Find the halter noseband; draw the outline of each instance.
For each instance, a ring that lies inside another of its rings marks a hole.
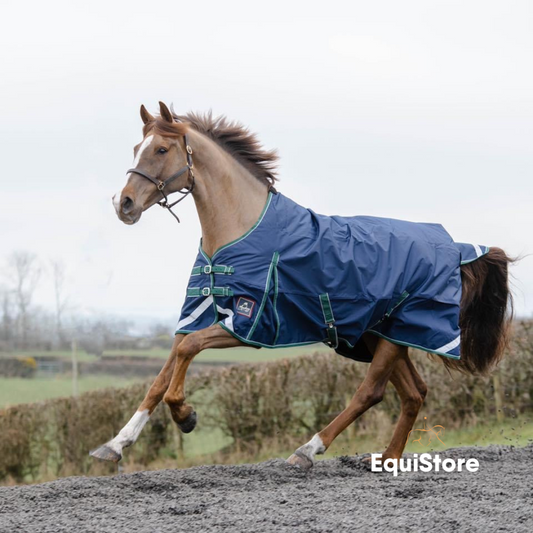
[[[179,223],[180,221],[177,215],[170,209],[173,207],[184,199],[194,190],[195,180],[193,169],[192,149],[188,143],[187,135],[184,135],[184,141],[187,160],[187,164],[164,181],[153,177],[146,173],[135,168],[129,169],[126,174],[133,173],[138,174],[153,183],[164,198],[165,199],[157,203],[162,207],[167,209]],[[166,186],[188,171],[191,183],[185,191],[182,190],[176,191],[183,195],[183,196],[176,201],[170,204],[167,196],[164,190]]]

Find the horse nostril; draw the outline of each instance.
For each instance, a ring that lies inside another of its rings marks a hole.
[[[132,199],[128,197],[124,197],[122,201],[121,208],[123,214],[128,214],[133,210],[134,204],[133,200]]]

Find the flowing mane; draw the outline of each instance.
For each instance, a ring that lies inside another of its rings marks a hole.
[[[258,179],[271,187],[277,180],[276,172],[278,157],[276,150],[268,150],[264,149],[257,137],[239,122],[230,120],[223,116],[214,117],[211,111],[204,114],[190,112],[185,115],[177,115],[172,109],[172,115],[177,122],[172,124],[159,117],[145,125],[145,134],[152,130],[163,136],[176,137],[181,136],[185,133],[188,126],[208,137],[236,159],[252,174]]]

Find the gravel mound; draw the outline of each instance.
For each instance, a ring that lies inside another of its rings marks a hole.
[[[480,463],[479,472],[425,472],[401,473],[396,477],[389,473],[371,473],[358,456],[319,461],[311,471],[305,473],[279,459],[257,464],[233,466],[209,466],[93,478],[73,477],[39,485],[0,488],[0,532],[151,532],[261,532],[418,531],[466,531],[471,532],[506,531],[531,533],[533,529],[533,445],[523,448],[492,446],[485,448],[457,448],[438,453],[443,458],[475,457]]]

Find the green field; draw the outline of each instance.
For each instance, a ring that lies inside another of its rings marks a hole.
[[[330,350],[325,345],[319,344],[314,345],[286,348],[272,349],[264,348],[258,349],[251,347],[244,347],[224,349],[219,350],[213,349],[205,350],[194,359],[201,362],[226,362],[245,363],[266,362],[318,352],[324,352]],[[170,351],[161,349],[155,349],[151,350],[134,352],[127,352],[118,350],[114,351],[112,350],[104,352],[104,356],[119,356],[123,355],[132,356],[146,356],[164,359],[168,357]]]
[[[214,349],[206,350],[198,355],[196,360],[204,362],[264,362],[318,352],[322,352],[330,350],[324,345],[319,343],[313,345],[290,348],[269,349],[265,348],[258,349],[251,347],[243,347],[218,350]],[[149,357],[163,360],[169,357],[170,349],[155,348],[144,350],[105,350],[103,356]],[[39,356],[56,357],[71,360],[72,355],[70,351],[45,351],[34,350],[30,351],[6,353],[4,357],[35,357]],[[78,349],[77,360],[84,362],[97,361],[98,357]]]
[[[63,375],[58,377],[46,378],[35,378],[31,379],[17,378],[0,378],[0,409],[22,403],[29,403],[41,401],[53,398],[72,396],[72,381],[70,377]],[[140,381],[144,381],[144,379],[123,379],[112,376],[91,376],[81,377],[78,381],[78,390],[80,394],[89,391],[110,387],[118,387],[127,386]]]
[[[0,408],[15,405],[21,403],[28,403],[72,395],[72,382],[69,375],[60,375],[55,377],[45,378],[39,376],[31,379],[13,378],[0,378]],[[249,347],[235,348],[223,350],[207,350],[198,355],[196,360],[203,363],[216,362],[244,363],[265,362],[317,352],[323,352],[329,349],[323,345],[317,344],[302,347],[275,349],[257,349]],[[131,378],[125,379],[104,375],[92,376],[80,376],[78,387],[79,393],[110,387],[123,387],[146,379],[144,378]],[[151,349],[134,351],[110,350],[104,352],[104,356],[149,357],[161,360],[161,365],[170,353],[168,349]],[[70,361],[72,356],[71,351],[28,351],[5,354],[6,357],[33,357],[40,356],[57,357]],[[78,350],[77,357],[80,362],[89,362],[98,360],[97,356]]]

